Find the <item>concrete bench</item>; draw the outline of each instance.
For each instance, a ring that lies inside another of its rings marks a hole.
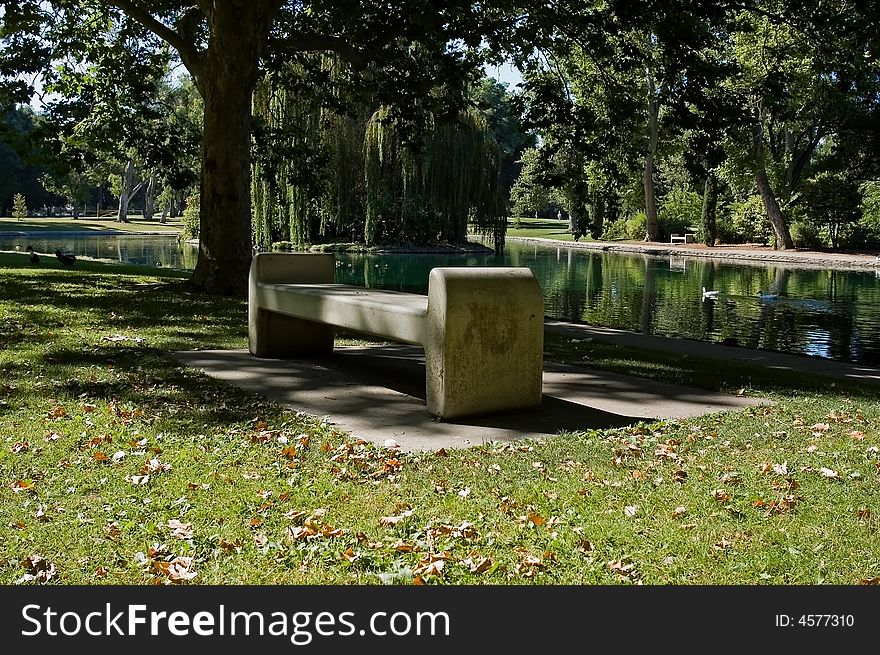
[[[540,287],[529,268],[497,267],[443,267],[430,270],[428,296],[335,284],[335,255],[320,253],[256,253],[250,269],[248,310],[249,351],[256,357],[286,358],[301,355],[329,354],[333,348],[336,327],[421,346],[425,349],[427,412],[443,420],[540,407],[542,391],[543,301]]]
[[[692,233],[687,233],[683,235],[677,234],[671,234],[670,239],[670,243],[680,242],[685,243],[692,243],[695,239],[695,235]]]

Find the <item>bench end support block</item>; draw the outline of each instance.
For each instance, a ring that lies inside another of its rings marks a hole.
[[[469,268],[433,268],[429,278],[428,320],[425,343],[427,404],[429,413],[443,420],[496,413],[536,409],[541,405],[544,320],[542,292],[532,272],[526,268],[503,267]]]
[[[248,322],[248,336],[249,352],[256,357],[281,358],[310,354],[328,354],[333,351],[335,330],[332,326],[304,320],[266,309],[260,303],[260,283],[303,283],[335,283],[335,258],[333,254],[313,253],[258,253],[253,257],[249,277]]]

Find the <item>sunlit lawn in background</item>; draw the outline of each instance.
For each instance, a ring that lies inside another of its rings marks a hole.
[[[509,219],[508,224],[507,236],[541,238],[568,241],[574,241],[573,235],[569,230],[569,224],[567,220],[519,217]],[[581,237],[582,240],[589,240],[589,236]]]
[[[562,435],[514,444],[486,444],[469,450],[408,454],[355,441],[325,420],[305,416],[180,366],[169,356],[173,350],[246,347],[246,302],[191,293],[180,279],[152,269],[85,261],[68,270],[53,260],[32,268],[23,254],[4,254],[0,264],[0,582],[39,584],[203,583],[590,584],[854,584],[880,581],[880,396],[875,388],[764,372],[756,367],[719,367],[718,363],[547,336],[548,358],[771,398],[775,404],[694,419]]]
[[[182,226],[180,218],[168,219],[165,224],[159,223],[157,215],[153,221],[146,221],[139,215],[130,216],[128,224],[116,222],[114,218],[100,218],[85,216],[75,220],[71,217],[32,217],[22,220],[6,217],[0,217],[0,232],[37,232],[60,231],[97,231],[108,230],[128,232],[179,232]]]

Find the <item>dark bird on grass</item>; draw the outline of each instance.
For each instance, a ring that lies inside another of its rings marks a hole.
[[[72,254],[66,253],[61,252],[60,250],[56,250],[55,255],[60,262],[66,267],[72,267],[76,261],[76,257]]]
[[[40,258],[38,254],[33,250],[32,246],[29,245],[26,249],[30,254],[29,255],[30,262],[33,264],[39,264]]]

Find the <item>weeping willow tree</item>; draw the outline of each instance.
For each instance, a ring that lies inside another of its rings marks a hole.
[[[266,80],[256,87],[253,104],[254,114],[260,125],[252,178],[254,242],[261,249],[269,249],[274,241],[289,241],[298,246],[336,240],[396,244],[465,243],[469,229],[492,239],[497,249],[503,248],[506,218],[499,190],[500,156],[483,115],[472,109],[460,113],[456,120],[441,123],[429,119],[417,144],[404,139],[395,127],[389,108],[373,110],[363,106],[343,112],[338,104],[329,105],[284,80]],[[333,58],[321,60],[330,79],[338,68]],[[297,64],[290,67],[293,75],[297,75]]]
[[[289,65],[285,75],[265,79],[258,84],[253,97],[253,112],[259,127],[255,132],[257,145],[252,172],[253,241],[260,249],[270,249],[272,242],[285,241],[298,245],[314,243],[325,237],[335,237],[349,229],[359,212],[357,205],[358,189],[364,187],[361,151],[365,119],[342,115],[331,110],[324,99],[304,92],[300,81],[315,71],[307,71],[302,63]],[[338,64],[335,58],[328,56],[313,60],[313,64],[331,79]]]
[[[431,121],[420,144],[405,143],[393,125],[388,108],[380,108],[367,123],[364,144],[364,164],[367,190],[364,239],[367,244],[380,242],[415,243],[421,244],[435,242],[462,243],[466,241],[469,226],[483,236],[490,236],[499,250],[503,246],[506,218],[499,191],[500,158],[498,148],[482,115],[472,108],[460,113],[455,121],[440,123]]]

